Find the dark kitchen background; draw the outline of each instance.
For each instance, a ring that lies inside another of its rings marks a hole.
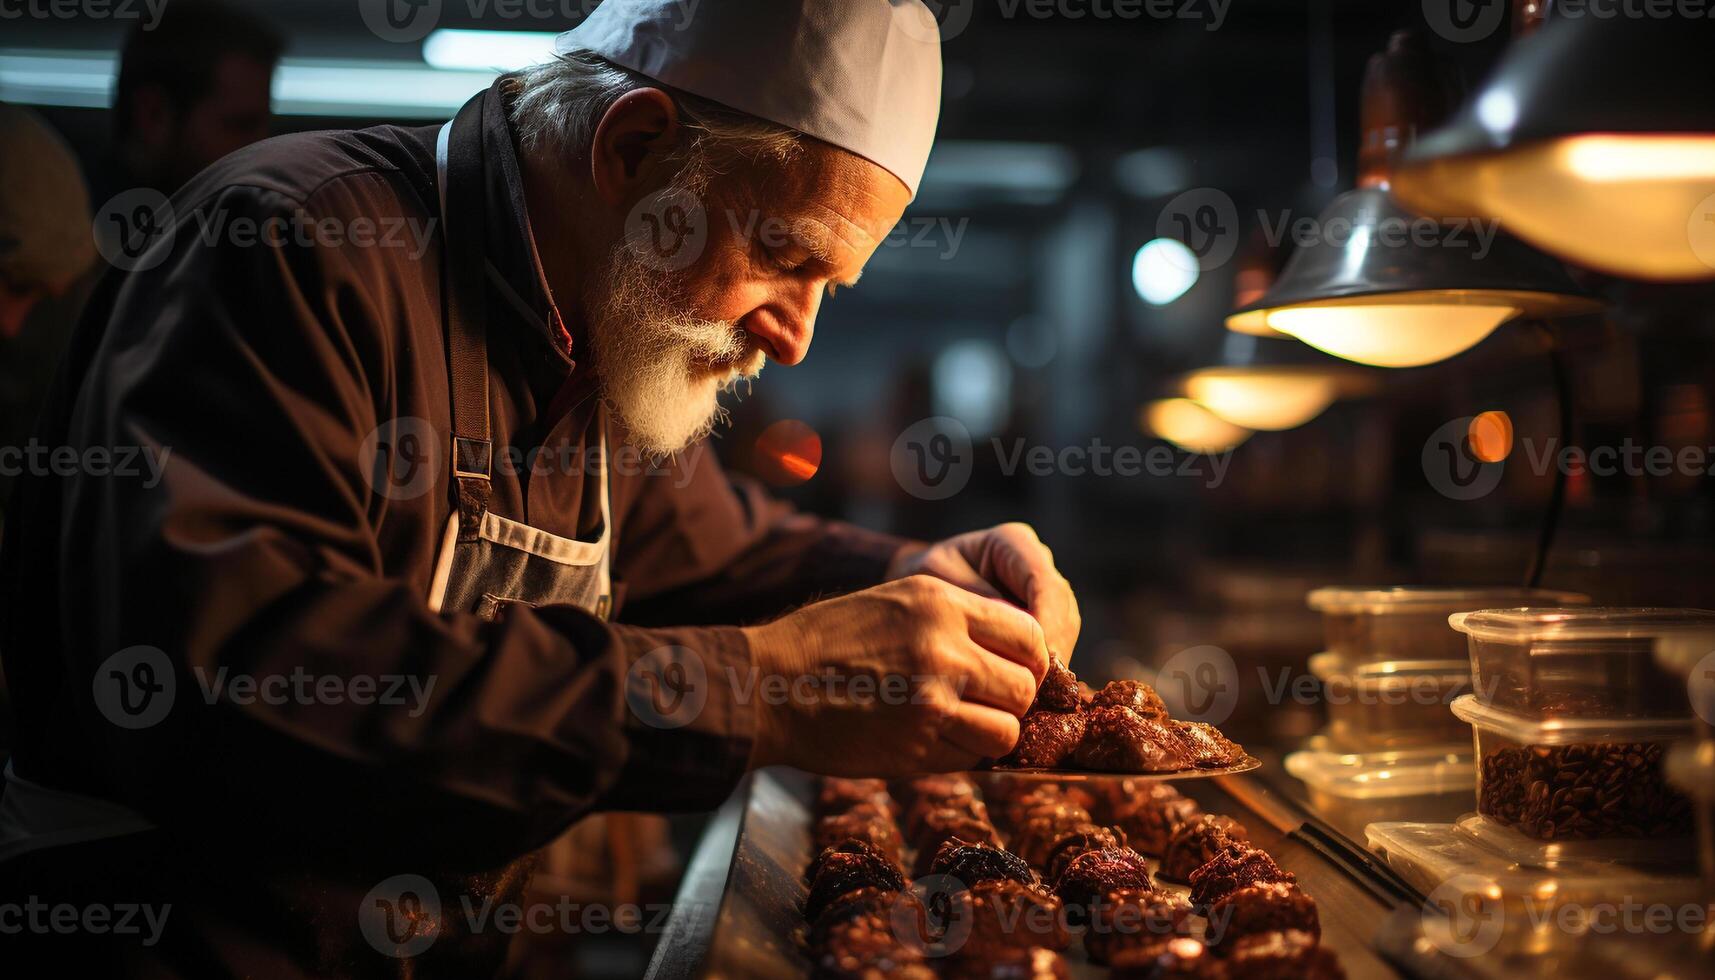
[[[1148,6],[1116,0],[981,0],[949,7],[944,106],[938,144],[920,196],[857,288],[824,308],[810,358],[796,369],[770,368],[716,443],[731,466],[760,474],[806,508],[906,533],[934,537],[1016,518],[1034,523],[1079,591],[1086,619],[1078,669],[1092,680],[1135,673],[1186,647],[1213,643],[1239,657],[1301,665],[1321,644],[1318,618],[1303,605],[1308,589],[1329,583],[1518,584],[1550,508],[1552,476],[1532,461],[1556,444],[1710,447],[1710,289],[1622,284],[1580,274],[1580,282],[1613,302],[1608,313],[1561,323],[1578,423],[1558,444],[1552,371],[1535,330],[1513,323],[1467,352],[1428,367],[1372,371],[1372,386],[1291,430],[1251,434],[1221,466],[1171,447],[1141,420],[1187,371],[1256,356],[1259,346],[1302,345],[1227,331],[1223,316],[1267,285],[1291,248],[1274,229],[1311,216],[1355,182],[1359,91],[1366,64],[1400,28],[1418,32],[1458,86],[1473,87],[1498,58],[1508,31],[1468,44],[1438,37],[1418,0],[1184,0]],[[359,0],[248,0],[290,41],[274,84],[275,132],[443,119],[493,74],[450,67],[494,50],[453,31],[557,32],[581,17],[585,0],[445,2],[427,39],[392,43],[368,28]],[[1543,585],[1589,592],[1601,603],[1714,606],[1710,480],[1698,472],[1659,476],[1573,472]],[[108,150],[113,59],[129,20],[84,11],[65,20],[46,12],[0,20],[0,100],[36,106],[91,167]],[[1497,491],[1470,501],[1439,493],[1425,468],[1425,445],[1443,423],[1485,412],[1506,412],[1515,446]],[[1217,188],[1236,204],[1235,256],[1187,277],[1139,257],[1147,243],[1176,235],[1162,208],[1195,188]],[[895,475],[901,433],[931,416],[959,419],[972,438],[968,486],[944,500],[913,495]],[[1133,475],[1030,467],[1036,446],[1076,464],[1097,444],[1173,453],[1174,473]],[[1316,723],[1277,711],[1271,735],[1302,734]]]

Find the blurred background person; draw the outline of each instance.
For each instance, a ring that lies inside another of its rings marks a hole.
[[[0,448],[11,450],[0,463],[0,525],[17,474],[18,452],[30,439],[39,409],[98,266],[90,227],[89,202],[80,167],[67,144],[33,112],[0,102],[0,224]],[[9,754],[10,713],[4,678],[0,676],[0,759]]]
[[[284,47],[284,39],[268,22],[250,12],[215,0],[177,0],[165,8],[158,23],[139,21],[128,32],[120,56],[113,101],[114,150],[96,173],[94,199],[99,202],[132,188],[149,187],[169,196],[202,169],[224,156],[270,135],[272,76]]]

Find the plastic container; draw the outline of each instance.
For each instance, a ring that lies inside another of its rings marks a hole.
[[[1447,628],[1447,617],[1455,612],[1522,605],[1553,606],[1588,604],[1589,598],[1582,594],[1511,588],[1435,588],[1398,586],[1379,588],[1320,588],[1309,593],[1307,601],[1310,608],[1322,613],[1327,649],[1352,664],[1391,660],[1424,661],[1465,659],[1465,640]]]
[[[1475,693],[1491,705],[1540,717],[1683,718],[1692,714],[1685,684],[1663,669],[1653,656],[1657,643],[1665,638],[1715,628],[1715,613],[1701,609],[1621,608],[1499,608],[1451,614],[1451,628],[1467,635]]]
[[[1700,740],[1675,744],[1668,752],[1663,769],[1668,782],[1691,799],[1696,813],[1696,829],[1700,868],[1705,885],[1705,895],[1715,900],[1715,741]]]
[[[1483,839],[1450,824],[1378,821],[1366,829],[1366,845],[1406,881],[1428,897],[1428,905],[1447,913],[1451,922],[1439,925],[1427,914],[1422,919],[1426,938],[1437,948],[1458,958],[1481,957],[1483,963],[1494,963],[1507,956],[1526,957],[1498,976],[1585,975],[1575,968],[1539,973],[1530,968],[1548,954],[1571,954],[1613,941],[1611,920],[1586,914],[1598,909],[1655,906],[1673,909],[1699,904],[1700,883],[1682,860],[1676,868],[1639,869],[1614,861],[1565,859],[1549,865],[1521,864]]]
[[[1549,860],[1582,854],[1619,858],[1650,855],[1664,848],[1682,847],[1692,824],[1691,801],[1666,783],[1661,766],[1668,748],[1691,733],[1688,720],[1617,718],[1537,718],[1494,707],[1473,694],[1458,698],[1451,706],[1453,713],[1473,726],[1477,769],[1477,811],[1487,822],[1504,826],[1537,843],[1521,843],[1518,860]],[[1591,841],[1605,842],[1584,848]]]
[[[1328,714],[1328,737],[1342,750],[1362,752],[1401,747],[1461,744],[1468,738],[1464,724],[1450,713],[1449,703],[1472,688],[1468,662],[1462,659],[1433,661],[1380,661],[1351,665],[1334,653],[1321,653],[1309,659],[1310,672],[1321,681]]]
[[[1366,753],[1348,753],[1308,750],[1289,754],[1283,762],[1288,773],[1305,784],[1308,799],[1316,813],[1353,840],[1363,840],[1366,825],[1379,821],[1420,820],[1451,821],[1474,808],[1474,762],[1463,746]]]

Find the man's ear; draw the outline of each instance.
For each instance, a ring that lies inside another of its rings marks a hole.
[[[654,88],[642,88],[626,93],[609,108],[598,125],[591,147],[592,180],[598,196],[609,205],[617,205],[631,197],[637,185],[646,180],[656,164],[675,149],[679,136],[678,108],[667,92]]]

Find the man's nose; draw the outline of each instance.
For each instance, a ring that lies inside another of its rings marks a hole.
[[[764,344],[771,358],[782,366],[792,366],[801,362],[809,350],[813,334],[815,320],[819,307],[819,293],[809,292],[803,296],[770,304],[754,312],[745,322],[746,330]]]

